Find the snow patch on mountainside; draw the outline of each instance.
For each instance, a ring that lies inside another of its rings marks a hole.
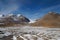
[[[29,23],[33,23],[37,21],[33,20],[31,20],[31,18]]]

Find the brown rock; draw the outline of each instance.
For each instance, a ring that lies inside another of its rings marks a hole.
[[[38,20],[34,23],[32,25],[38,26],[51,27],[56,28],[54,27],[59,28],[60,28],[60,14],[58,13],[53,12],[49,12],[49,13],[45,15],[45,16]]]

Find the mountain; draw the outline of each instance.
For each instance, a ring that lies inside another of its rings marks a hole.
[[[60,14],[55,12],[50,12],[44,16],[40,19],[36,20],[36,22],[31,25],[36,26],[42,26],[47,27],[51,27],[56,28],[54,27],[58,28],[59,27],[60,29]]]
[[[10,25],[23,24],[27,24],[31,21],[29,19],[24,16],[20,14],[14,15],[16,14],[10,14],[6,15],[2,16],[4,15],[0,15],[0,26]]]

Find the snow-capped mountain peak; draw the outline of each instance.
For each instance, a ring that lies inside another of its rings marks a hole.
[[[8,14],[8,16],[13,16],[15,14]]]
[[[20,17],[21,15],[22,14],[17,14],[17,17]]]
[[[0,18],[0,22],[1,24],[4,23],[4,25],[7,24],[9,25],[9,24],[16,24],[19,23],[20,24],[20,23],[24,23],[24,24],[29,23],[31,21],[27,18],[26,17],[20,14],[15,15],[15,14],[0,15],[1,18]],[[8,24],[8,23],[10,23]]]
[[[0,14],[0,17],[4,17],[4,15],[2,14]]]

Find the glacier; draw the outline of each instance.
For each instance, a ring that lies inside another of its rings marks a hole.
[[[50,28],[38,27],[26,26],[22,26],[24,27],[6,27],[2,28],[1,26],[0,31],[2,31],[6,34],[3,34],[6,36],[13,35],[13,40],[17,40],[17,38],[22,38],[24,40],[29,40],[27,39],[32,40],[60,40],[60,28]]]

